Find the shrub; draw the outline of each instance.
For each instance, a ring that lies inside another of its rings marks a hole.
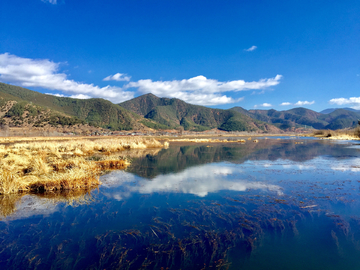
[[[360,138],[360,127],[356,127],[358,128],[355,128],[354,134],[355,136]]]
[[[22,113],[23,115],[25,109],[25,105],[22,103],[16,103],[16,104],[12,106],[12,108],[4,115],[7,117],[18,116],[18,117],[22,116]]]

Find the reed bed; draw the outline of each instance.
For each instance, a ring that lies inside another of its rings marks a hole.
[[[129,163],[125,156],[119,155],[121,151],[132,149],[162,148],[168,146],[168,142],[163,144],[153,139],[133,138],[111,138],[109,139],[62,141],[26,142],[7,145],[0,145],[0,194],[8,194],[22,192],[39,192],[65,190],[88,189],[92,188],[101,184],[99,177],[104,170],[121,169],[126,167]]]
[[[27,137],[21,136],[13,136],[15,137],[9,136],[11,137],[0,137],[0,143],[4,143],[25,142],[44,141],[63,141],[78,140],[87,139],[90,137],[86,136],[61,136],[46,137],[40,136],[36,137],[26,136]]]

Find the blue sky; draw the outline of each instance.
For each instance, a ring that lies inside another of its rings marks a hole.
[[[44,93],[81,98],[98,97],[105,98],[117,103],[150,92],[160,97],[177,97],[190,103],[225,109],[238,106],[249,108],[284,110],[301,106],[318,111],[331,107],[352,107],[360,110],[360,1],[329,1],[285,0],[281,1],[145,0],[118,1],[100,0],[0,0],[0,81],[21,86]]]

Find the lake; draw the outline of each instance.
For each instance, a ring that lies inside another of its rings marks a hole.
[[[0,196],[0,269],[227,269],[360,269],[360,148],[356,141],[340,142],[290,137],[269,139],[259,138],[259,142],[202,144],[186,143],[171,143],[169,149],[124,152],[124,156],[132,157],[132,164],[124,171],[113,171],[101,176],[102,185],[97,189],[84,191],[36,194],[19,194]]]

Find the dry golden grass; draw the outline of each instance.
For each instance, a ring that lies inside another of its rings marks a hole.
[[[324,138],[338,140],[359,140],[360,138],[360,127],[358,127],[354,129],[344,130],[318,130],[311,134],[310,136]]]
[[[89,189],[100,184],[99,176],[103,170],[120,169],[124,168],[129,164],[125,157],[114,154],[129,149],[160,148],[165,145],[153,139],[138,138],[108,138],[93,140],[57,141],[35,142],[27,142],[4,145],[0,145],[0,194],[8,194],[20,192],[37,192],[80,189]],[[89,158],[94,156],[98,158]]]
[[[50,137],[39,136],[37,137],[19,137],[15,136],[13,137],[0,137],[0,143],[6,143],[23,142],[27,142],[42,141],[46,140],[47,141],[65,141],[74,140],[87,139],[90,137],[82,137],[66,136],[56,137],[58,136]]]

